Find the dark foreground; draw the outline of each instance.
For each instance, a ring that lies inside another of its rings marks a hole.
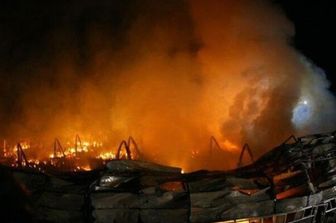
[[[269,223],[302,222],[306,223],[319,222],[336,222],[336,142],[335,133],[321,134],[297,138],[293,137],[263,156],[251,165],[231,171],[200,171],[187,174],[181,174],[181,169],[163,166],[143,161],[127,160],[117,160],[109,162],[104,170],[97,171],[70,173],[63,173],[59,175],[50,175],[27,170],[21,170],[0,166],[0,222],[58,222],[62,223],[97,222],[144,222],[165,222],[169,223],[190,222],[260,222]]]

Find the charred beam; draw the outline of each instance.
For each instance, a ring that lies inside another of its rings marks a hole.
[[[238,168],[242,166],[242,162],[245,151],[247,151],[248,154],[250,158],[252,163],[254,162],[254,158],[250,148],[248,144],[247,143],[245,144],[244,145],[241,151],[239,159],[237,165]]]

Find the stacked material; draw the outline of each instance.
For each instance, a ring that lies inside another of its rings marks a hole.
[[[177,168],[167,167],[151,163],[141,161],[123,160],[118,161],[112,161],[106,166],[108,167],[104,174],[100,179],[90,196],[93,209],[93,216],[96,222],[154,222],[182,222],[188,222],[189,210],[189,197],[185,185],[181,180],[181,169]]]
[[[263,156],[251,165],[230,171],[200,171],[188,174],[182,174],[178,171],[173,170],[169,171],[169,167],[157,166],[149,163],[137,161],[114,161],[108,164],[108,169],[100,179],[91,195],[93,210],[93,216],[96,222],[108,222],[112,219],[116,222],[209,222],[228,220],[247,219],[252,222],[321,222],[333,219],[333,212],[336,207],[332,202],[336,194],[336,176],[336,148],[335,133],[314,135],[299,138],[291,137],[282,144]],[[171,184],[176,187],[162,189],[164,184]],[[156,218],[150,218],[152,214],[149,210],[156,210]],[[178,187],[179,183],[182,187]]]
[[[36,200],[37,212],[37,219],[41,221],[56,222],[84,222],[84,216],[83,211],[85,203],[85,194],[86,190],[85,185],[79,185],[59,179],[55,178],[50,178],[50,179],[44,190],[40,194]]]
[[[299,138],[291,137],[282,144],[267,153],[252,164],[244,167],[229,171],[199,171],[183,175],[180,168],[169,167],[143,161],[129,160],[117,160],[109,162],[101,172],[73,173],[69,175],[61,174],[57,176],[52,176],[13,169],[6,170],[21,184],[30,200],[30,209],[35,222],[93,222],[97,223],[114,222],[130,222],[141,223],[189,222],[196,223],[225,221],[229,223],[238,222],[265,222],[288,223],[300,222],[305,223],[336,222],[336,143],[335,132],[331,133],[307,136]]]
[[[69,177],[64,174],[65,179],[34,172],[24,171],[13,171],[12,174],[13,178],[17,181],[29,196],[30,210],[34,222],[67,222],[71,223],[80,222],[86,222],[86,219],[88,210],[86,210],[88,206],[86,200],[88,189],[88,183],[81,181],[78,182],[78,176],[74,177]],[[70,180],[71,178],[75,179]]]

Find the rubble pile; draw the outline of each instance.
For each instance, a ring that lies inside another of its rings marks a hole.
[[[336,222],[336,147],[335,132],[326,134],[318,134],[297,138],[293,136],[249,165],[226,171],[209,171],[203,170],[184,174],[180,168],[169,167],[139,160],[114,160],[109,162],[103,170],[83,172],[75,172],[56,176],[3,167],[25,190],[29,199],[30,210],[35,222],[94,222],[98,223],[111,222],[190,222],[194,223],[203,222],[275,222],[279,223],[292,222],[312,223],[317,222]]]

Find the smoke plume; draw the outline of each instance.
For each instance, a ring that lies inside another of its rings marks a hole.
[[[1,26],[1,68],[0,103],[1,137],[14,141],[28,139],[51,144],[53,138],[68,139],[78,134],[85,138],[100,138],[114,149],[121,140],[131,135],[136,139],[146,158],[164,164],[180,166],[188,170],[203,168],[212,169],[223,169],[235,167],[241,147],[246,141],[257,157],[293,134],[297,135],[334,130],[336,126],[335,118],[336,104],[335,98],[328,90],[328,80],[323,72],[291,46],[291,40],[295,34],[294,26],[277,6],[267,0],[192,0],[188,1],[170,0],[153,1],[149,0],[133,1],[101,1],[97,4],[90,1],[65,1],[53,6],[42,2],[37,7],[28,3],[16,17],[9,13],[4,15],[6,24]],[[215,137],[223,149],[214,156],[209,149],[210,136]],[[8,5],[12,11],[14,6]]]

